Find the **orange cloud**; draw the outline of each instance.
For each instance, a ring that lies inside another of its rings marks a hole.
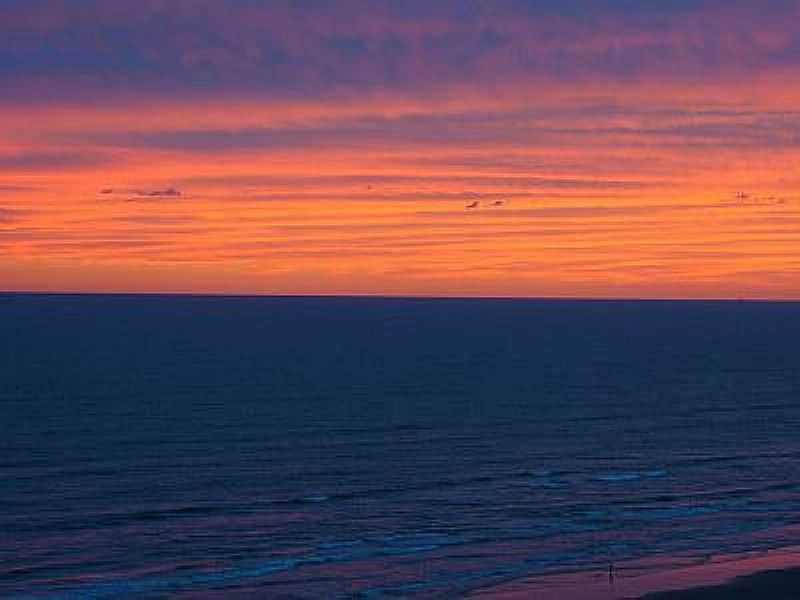
[[[791,49],[785,28],[768,17],[751,25],[735,14],[706,30],[711,12],[694,14],[686,27],[637,27],[634,22],[618,33],[607,17],[588,28],[571,23],[558,30],[578,35],[570,50],[594,64],[618,46],[626,56],[644,47],[650,69],[612,67],[593,74],[576,65],[562,79],[548,70],[522,70],[508,53],[521,52],[530,59],[557,54],[565,40],[548,38],[531,17],[494,19],[489,29],[513,42],[475,54],[465,53],[466,70],[481,75],[473,82],[457,77],[452,55],[427,66],[424,39],[453,33],[443,15],[418,23],[385,15],[357,22],[315,14],[307,26],[324,38],[324,25],[374,44],[394,33],[411,39],[394,75],[404,86],[375,75],[375,65],[353,58],[354,79],[375,85],[332,86],[313,96],[229,87],[117,90],[104,101],[76,102],[61,98],[32,104],[9,99],[0,108],[0,289],[13,290],[536,296],[717,297],[800,298],[800,181],[796,167],[800,152],[800,92],[790,59],[777,60]],[[248,47],[197,49],[184,40],[176,55],[188,63],[211,64],[212,71]],[[711,78],[700,54],[704,35],[747,68],[730,65]],[[18,18],[21,28],[61,30],[65,14],[38,17],[29,11]],[[686,51],[674,74],[654,49],[666,43],[671,57]],[[296,36],[286,34],[279,46],[301,53]],[[115,24],[121,16],[109,7],[98,16]],[[311,80],[319,82],[322,57],[315,56]],[[267,22],[266,13],[256,12],[252,28]],[[747,35],[726,37],[725,26]],[[550,24],[570,17],[556,14],[545,20]],[[458,32],[477,32],[469,21]],[[759,64],[746,64],[753,48]]]

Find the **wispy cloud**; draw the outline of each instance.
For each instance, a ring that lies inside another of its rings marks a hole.
[[[13,223],[20,221],[30,212],[28,211],[0,207],[0,223],[4,224]]]
[[[0,153],[0,172],[11,173],[39,173],[47,171],[65,171],[93,169],[110,164],[114,160],[109,156],[80,149],[76,151],[48,150],[32,150],[9,154]]]
[[[0,194],[15,194],[29,192],[36,190],[36,188],[31,186],[13,185],[0,185]]]

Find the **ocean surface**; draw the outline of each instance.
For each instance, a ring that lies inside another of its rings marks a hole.
[[[623,302],[1,295],[0,316],[0,596],[13,598],[240,597],[333,598],[448,597],[546,573],[588,569],[639,558],[701,555],[800,544],[800,453],[800,304],[729,302]]]

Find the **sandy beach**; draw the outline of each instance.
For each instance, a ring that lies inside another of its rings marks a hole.
[[[612,579],[606,569],[574,574],[560,574],[505,584],[475,592],[469,596],[476,599],[517,600],[529,599],[542,600],[614,600],[640,598],[647,600],[692,600],[696,599],[727,600],[753,598],[785,599],[796,598],[800,595],[800,547],[770,551],[709,557],[705,559],[677,558],[660,561],[643,561],[615,566]]]

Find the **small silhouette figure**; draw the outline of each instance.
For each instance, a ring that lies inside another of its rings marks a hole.
[[[613,585],[614,581],[615,573],[615,568],[613,563],[610,563],[609,566],[608,570],[609,578],[609,583]]]

